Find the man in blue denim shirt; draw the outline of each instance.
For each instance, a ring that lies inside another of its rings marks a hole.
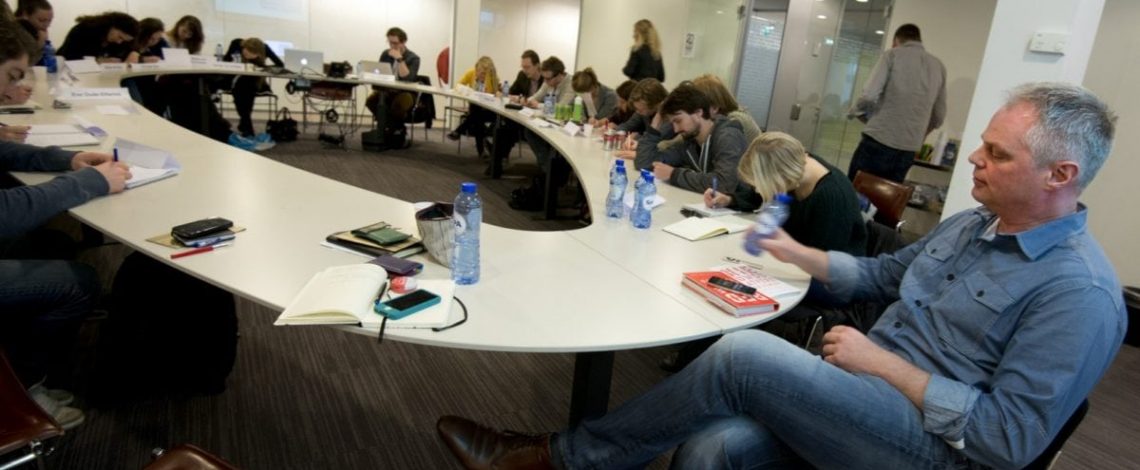
[[[1039,455],[1105,372],[1121,344],[1127,322],[1121,289],[1109,261],[1086,228],[1087,209],[1077,201],[1109,153],[1115,120],[1105,105],[1083,87],[1048,83],[1019,86],[993,117],[969,161],[975,166],[972,194],[984,207],[951,216],[923,239],[891,255],[865,259],[803,247],[782,232],[758,243],[777,258],[800,266],[842,298],[894,301],[868,335],[841,325],[824,335],[823,361],[765,332],[747,330],[727,335],[686,369],[607,415],[556,435],[533,436],[503,435],[459,417],[442,417],[437,427],[445,442],[468,468],[623,468],[642,465],[679,444],[672,461],[676,468],[815,466],[821,468],[1022,468]]]

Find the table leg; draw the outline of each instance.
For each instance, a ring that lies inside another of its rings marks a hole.
[[[594,352],[577,353],[575,359],[575,366],[570,409],[569,424],[572,428],[584,419],[604,415],[607,410],[610,391],[614,358],[614,351]]]
[[[203,136],[211,137],[209,122],[211,97],[206,81],[207,75],[197,75],[196,78],[199,98],[200,116],[200,129]]]
[[[490,177],[493,179],[498,179],[502,177],[503,165],[502,160],[497,157],[497,152],[493,151],[491,153],[491,173]],[[494,137],[499,135],[499,130],[503,123],[502,124],[503,116],[496,114],[495,124],[491,131],[491,135]],[[494,142],[495,147],[502,144],[499,142]],[[517,144],[521,145],[521,141]]]

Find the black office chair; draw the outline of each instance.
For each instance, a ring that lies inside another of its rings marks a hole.
[[[1078,407],[1062,427],[1051,443],[1047,447],[1036,459],[1022,470],[1050,470],[1056,462],[1062,452],[1062,447],[1078,426],[1086,415],[1089,408],[1089,402],[1087,397]]]
[[[424,140],[427,140],[427,130],[432,128],[433,122],[436,117],[436,112],[433,94],[421,92],[417,92],[414,105],[412,109],[406,117],[405,122],[412,125],[412,129],[408,131],[409,139],[409,144],[414,141],[414,130],[416,122],[424,124]],[[430,78],[422,75],[418,75],[415,80],[418,84],[430,87],[431,83]]]

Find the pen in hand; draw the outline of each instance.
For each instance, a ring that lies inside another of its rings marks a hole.
[[[711,188],[712,190],[712,208],[717,208],[717,203],[716,199],[718,187],[718,181],[715,175],[712,178]]]
[[[117,147],[116,147],[114,148],[113,149],[113,162],[118,162],[119,160],[119,152]],[[714,182],[714,186],[715,188],[715,184]]]

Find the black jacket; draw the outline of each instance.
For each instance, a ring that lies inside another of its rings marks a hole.
[[[654,78],[662,82],[665,80],[665,73],[663,63],[660,58],[654,58],[648,45],[644,45],[634,51],[631,51],[629,58],[623,69],[623,73],[629,78],[636,81],[647,78]]]
[[[108,44],[103,46],[110,28],[105,25],[101,25],[96,22],[88,21],[78,23],[69,31],[63,43],[58,49],[57,54],[67,60],[80,60],[87,56],[92,56],[98,58],[116,58],[125,60],[131,51],[131,44]]]
[[[508,95],[511,95],[528,97],[532,95],[530,88],[531,86],[531,81],[524,72],[520,70],[514,82],[509,86]],[[535,92],[543,85],[543,79],[540,74],[535,87]]]

